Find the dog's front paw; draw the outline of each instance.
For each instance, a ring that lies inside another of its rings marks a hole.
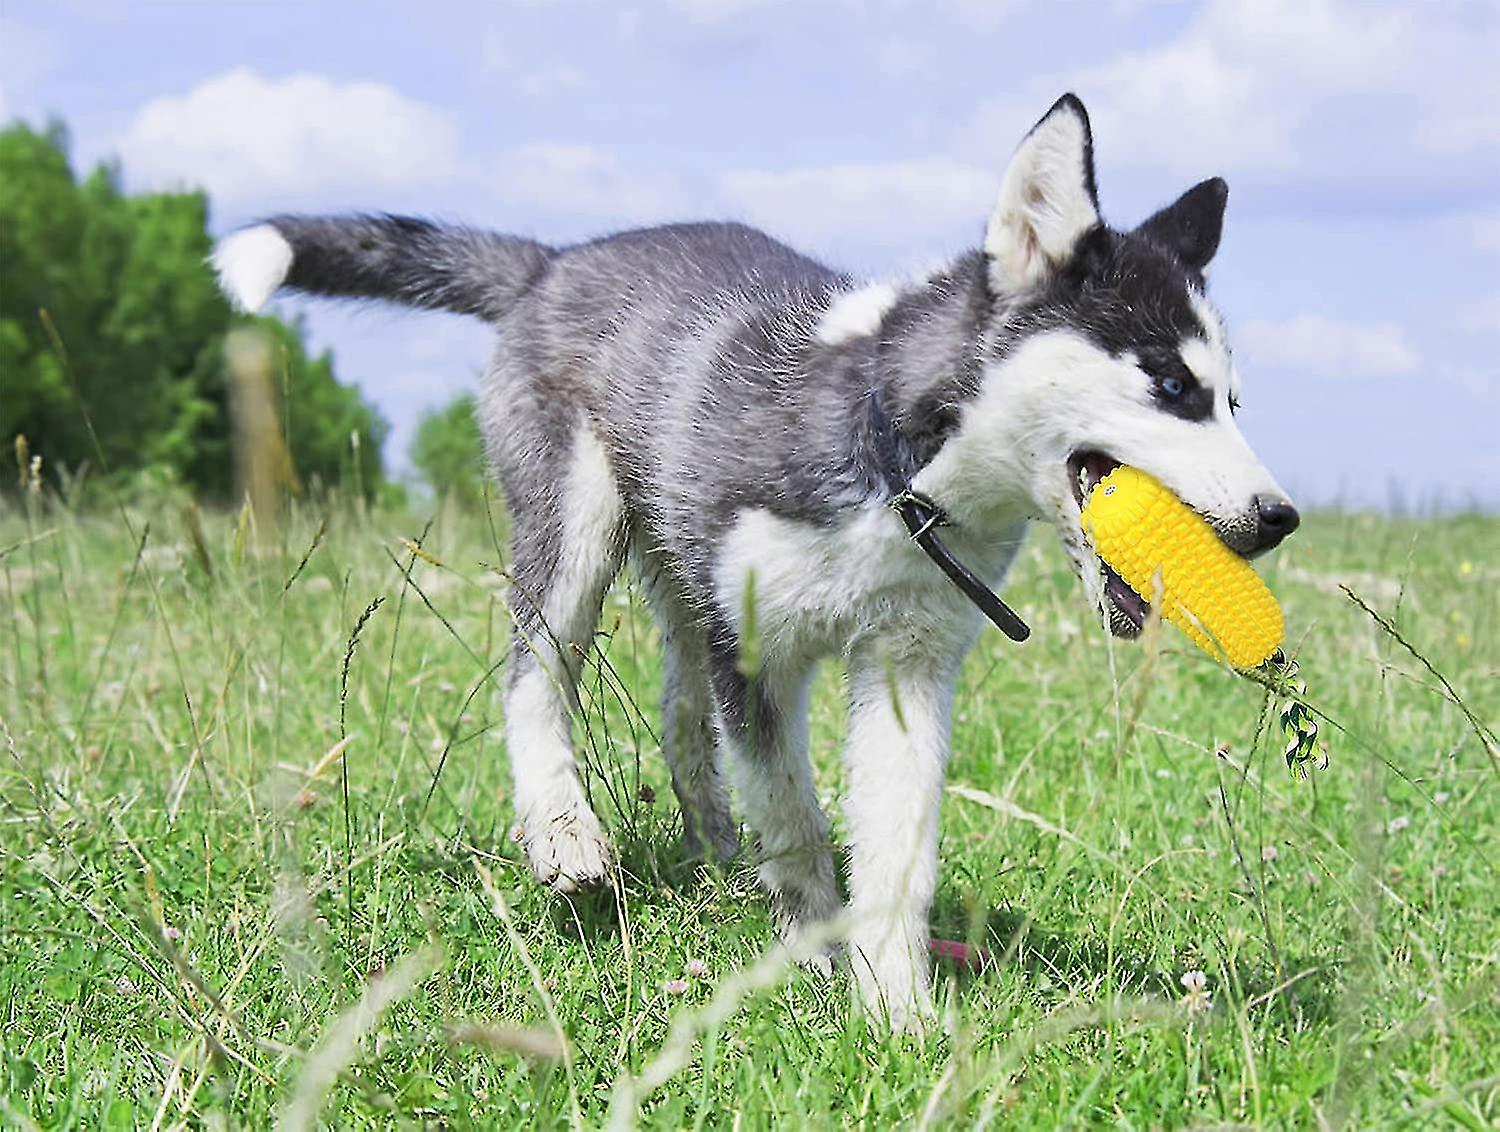
[[[938,1016],[931,999],[930,976],[924,954],[918,955],[885,941],[886,947],[864,945],[851,939],[850,958],[856,994],[865,1015],[872,1026],[920,1036],[937,1028]]]
[[[895,1034],[909,1034],[920,1037],[937,1030],[938,1017],[925,979],[899,979],[883,984],[856,969],[856,993],[867,1021],[874,1028],[888,1029]]]
[[[521,836],[533,871],[539,881],[560,893],[572,893],[582,889],[602,887],[610,883],[613,871],[613,856],[607,837],[594,814],[587,810],[571,809],[544,819],[523,823]]]
[[[925,996],[917,1000],[887,1003],[879,1000],[863,1000],[863,1008],[868,1022],[875,1027],[888,1027],[893,1034],[907,1034],[921,1038],[938,1030],[938,1015],[930,999]]]

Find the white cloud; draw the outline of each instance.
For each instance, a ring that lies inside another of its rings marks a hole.
[[[960,227],[972,229],[976,242],[998,190],[998,173],[940,157],[889,162],[833,164],[780,171],[742,170],[727,172],[721,179],[721,191],[731,210],[785,238],[825,246],[855,235],[871,244],[889,246],[893,241],[915,244],[925,236],[949,233]]]
[[[960,134],[965,148],[1009,144],[1061,90],[1074,89],[1090,107],[1103,156],[1109,164],[1199,177],[1213,172],[1238,174],[1239,180],[1306,183],[1306,179],[1345,183],[1373,192],[1411,183],[1446,185],[1456,175],[1473,176],[1476,166],[1499,169],[1500,70],[1492,63],[1500,49],[1500,10],[1479,6],[1378,3],[1357,0],[1209,0],[1171,40],[1096,64],[1040,74],[1014,95],[985,104]]]
[[[389,85],[369,82],[341,83],[317,74],[300,74],[281,79],[268,79],[251,69],[237,68],[206,80],[184,95],[154,98],[139,110],[119,144],[128,174],[147,182],[203,185],[222,203],[265,202],[323,192],[350,192],[430,183],[452,175],[457,167],[457,136],[451,121],[437,109],[405,97]]]
[[[1256,320],[1244,324],[1236,333],[1237,350],[1251,366],[1286,368],[1332,380],[1366,377],[1403,376],[1415,372],[1423,363],[1403,328],[1393,323],[1364,324],[1337,320],[1319,315],[1303,315],[1280,321]]]

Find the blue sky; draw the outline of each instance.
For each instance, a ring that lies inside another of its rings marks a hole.
[[[1093,114],[1103,212],[1116,225],[1132,224],[1204,176],[1221,174],[1232,186],[1225,239],[1210,279],[1245,381],[1243,427],[1299,502],[1500,504],[1500,3],[1305,0],[1044,2],[1040,0],[721,0],[324,3],[7,0],[0,10],[0,119],[63,117],[72,128],[76,165],[118,155],[132,189],[201,184],[211,191],[217,232],[281,210],[404,209],[532,235],[554,244],[660,219],[745,218],[847,269],[887,278],[921,270],[978,241],[1005,161],[1021,135],[1063,90],[1076,90]],[[333,349],[339,374],[364,388],[396,426],[388,456],[399,466],[419,411],[476,384],[490,345],[484,326],[449,317],[283,299],[279,312],[305,315],[314,346]]]

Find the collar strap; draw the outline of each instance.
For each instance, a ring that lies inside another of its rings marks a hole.
[[[960,562],[937,535],[936,528],[951,525],[947,515],[935,501],[912,489],[910,480],[916,469],[916,458],[909,444],[885,410],[878,387],[870,390],[867,400],[867,424],[881,475],[891,496],[889,504],[900,516],[914,542],[997,628],[1012,640],[1022,642],[1031,635],[1028,625],[976,575]]]
[[[936,534],[936,528],[949,525],[947,516],[937,504],[927,497],[906,486],[890,501],[890,505],[900,516],[912,539],[943,572],[996,627],[1012,640],[1022,643],[1030,636],[1030,628],[1008,605],[958,559]]]

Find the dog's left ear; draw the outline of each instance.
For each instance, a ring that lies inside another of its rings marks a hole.
[[[1177,201],[1154,214],[1137,228],[1137,233],[1171,251],[1190,269],[1201,273],[1213,259],[1220,242],[1228,191],[1227,183],[1221,178],[1215,177],[1202,182],[1187,191]]]
[[[984,246],[994,290],[1002,294],[1017,293],[1043,285],[1069,263],[1082,236],[1100,224],[1089,121],[1083,103],[1073,94],[1064,94],[1026,136],[1008,166],[997,203],[988,225]]]

